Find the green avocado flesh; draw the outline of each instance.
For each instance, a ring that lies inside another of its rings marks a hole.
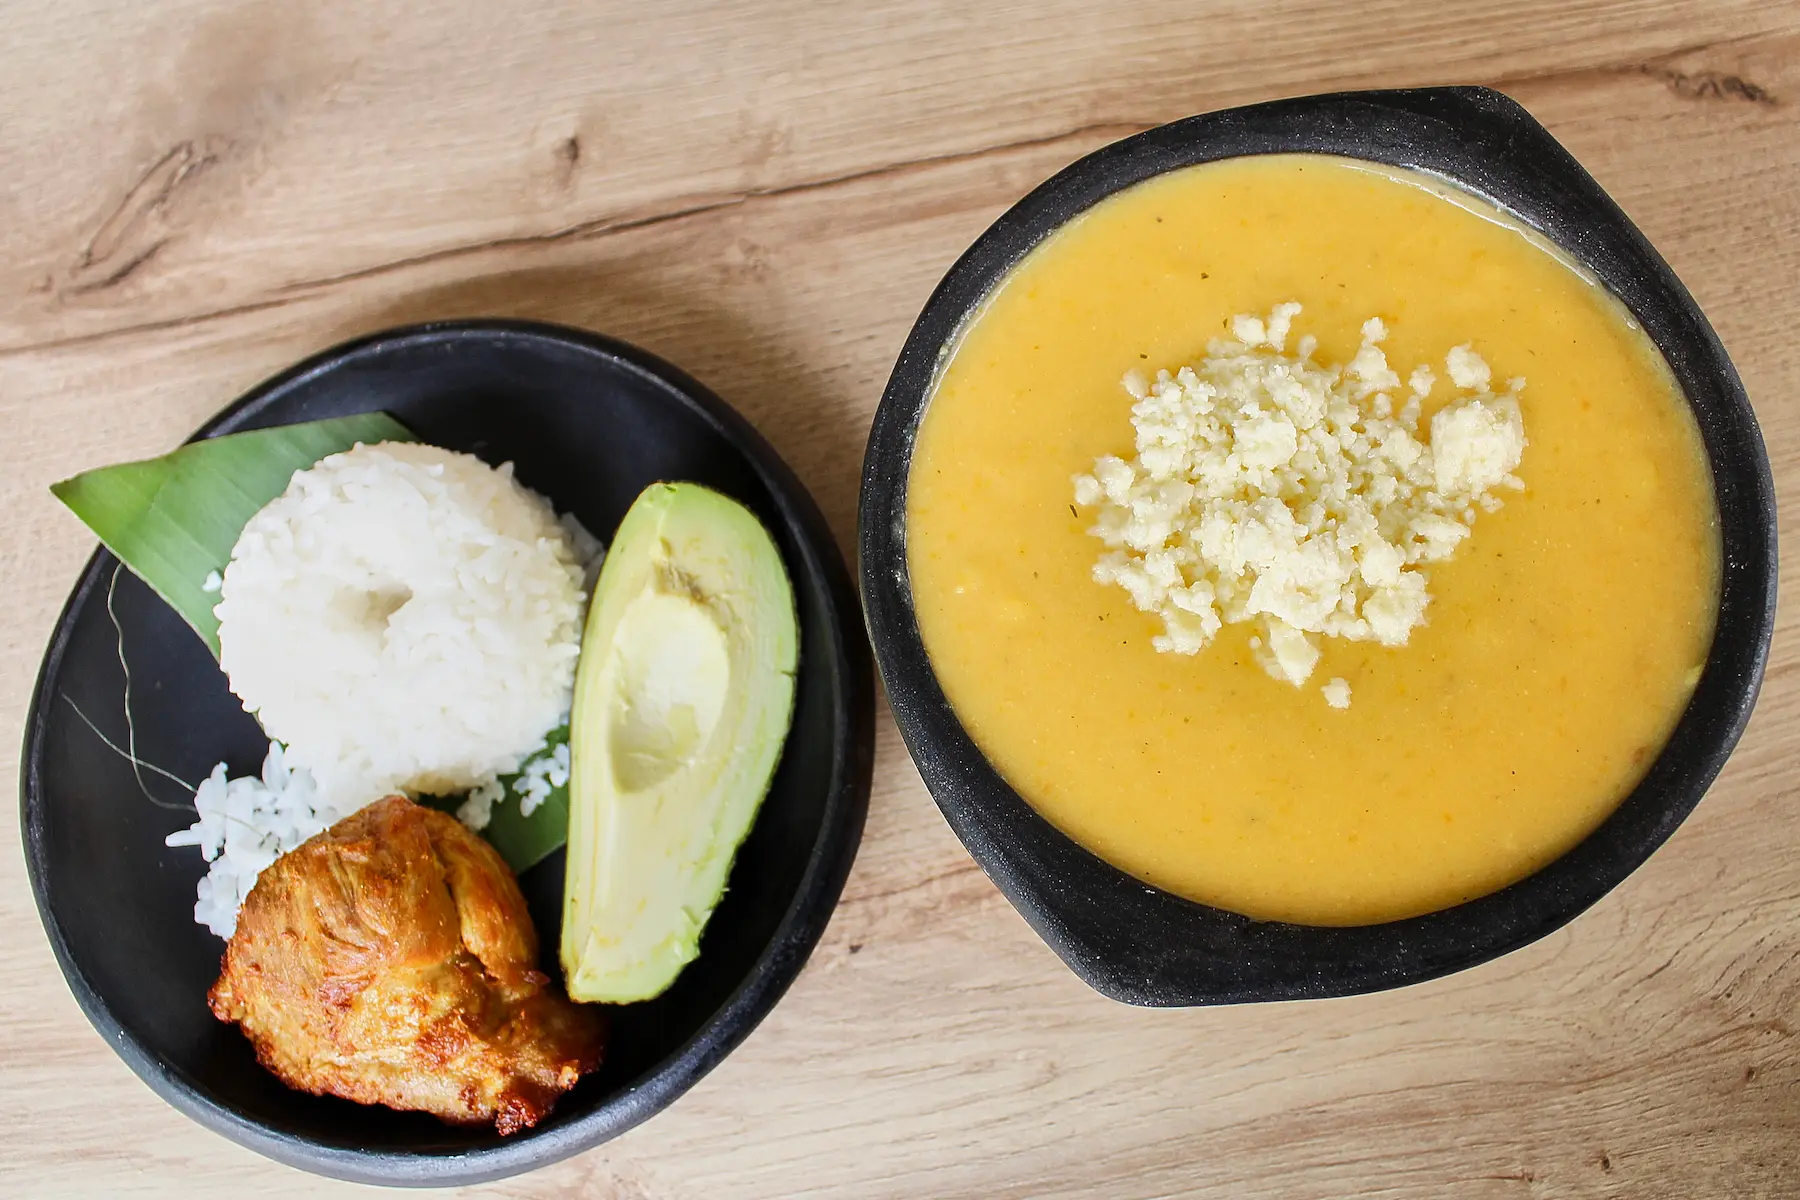
[[[792,715],[798,635],[794,596],[777,548],[757,518],[740,504],[697,484],[659,482],[640,495],[618,528],[594,591],[578,663],[571,723],[570,806],[561,957],[570,996],[579,1001],[630,1002],[660,995],[697,954],[702,931],[724,890],[734,855],[753,824],[782,750]]]

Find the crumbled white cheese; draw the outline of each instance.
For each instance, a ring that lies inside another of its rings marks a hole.
[[[1265,643],[1255,651],[1258,661],[1271,676],[1298,686],[1310,676],[1321,654],[1318,648],[1301,630],[1283,622],[1273,622],[1269,630],[1269,635]]]
[[[1299,305],[1286,302],[1263,318],[1244,313],[1229,323],[1236,340],[1213,341],[1204,360],[1148,380],[1134,370],[1122,384],[1134,401],[1135,460],[1106,456],[1073,482],[1076,504],[1097,510],[1092,532],[1108,547],[1093,570],[1095,580],[1124,587],[1138,608],[1162,617],[1165,630],[1153,640],[1157,650],[1192,655],[1207,647],[1225,623],[1255,622],[1260,631],[1251,648],[1269,675],[1298,686],[1310,677],[1320,657],[1318,636],[1402,646],[1422,620],[1430,599],[1423,567],[1449,558],[1469,533],[1477,510],[1492,512],[1500,506],[1493,489],[1523,487],[1514,474],[1526,446],[1515,378],[1501,396],[1488,391],[1493,372],[1467,343],[1451,350],[1444,365],[1452,383],[1467,394],[1453,397],[1429,420],[1428,439],[1420,436],[1423,405],[1438,381],[1428,365],[1411,370],[1405,401],[1394,407],[1402,380],[1379,347],[1388,330],[1378,317],[1365,322],[1358,353],[1342,368],[1314,363],[1315,338],[1303,336],[1292,355],[1284,350]],[[1349,705],[1349,685],[1335,678],[1323,691],[1333,708]]]
[[[1515,402],[1499,401],[1490,404],[1476,398],[1462,405],[1441,410],[1431,420],[1431,448],[1433,452],[1436,490],[1443,495],[1462,495],[1476,498],[1505,482],[1520,460],[1525,441]],[[1485,381],[1487,375],[1485,365],[1479,377]]]
[[[1414,369],[1409,378],[1409,388],[1414,395],[1421,399],[1427,398],[1435,385],[1436,377],[1428,365],[1421,364]],[[1521,389],[1523,386],[1523,379],[1516,381]]]
[[[1473,350],[1471,345],[1466,343],[1452,348],[1447,355],[1446,367],[1454,384],[1463,389],[1485,390],[1489,385],[1491,378],[1490,367]]]

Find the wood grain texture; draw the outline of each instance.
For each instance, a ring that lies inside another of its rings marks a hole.
[[[333,341],[397,322],[477,313],[545,318],[610,331],[682,363],[756,421],[809,485],[849,547],[862,443],[887,370],[913,317],[944,269],[998,212],[1059,166],[1119,135],[1196,110],[1327,88],[1457,81],[1498,83],[1533,110],[1620,200],[1695,292],[1735,357],[1756,404],[1784,499],[1800,484],[1800,7],[1742,0],[1188,3],[1046,0],[1033,4],[499,4],[382,0],[360,5],[14,0],[0,62],[0,547],[1,772],[11,779],[32,678],[50,627],[91,542],[44,486],[85,466],[163,450],[252,383]],[[578,1159],[468,1195],[646,1197],[1627,1197],[1800,1196],[1800,738],[1800,654],[1794,602],[1784,602],[1765,696],[1741,749],[1698,812],[1642,871],[1569,928],[1501,961],[1421,987],[1371,997],[1267,1007],[1146,1013],[1107,1003],[1071,977],[978,872],[937,814],[884,715],[868,837],[827,937],[786,1000],[746,1044],[669,1113]],[[35,1196],[315,1196],[361,1192],[270,1164],[187,1122],[138,1083],[79,1016],[39,931],[11,818],[0,849],[0,1193]],[[1793,511],[1783,503],[1784,565],[1793,568]]]

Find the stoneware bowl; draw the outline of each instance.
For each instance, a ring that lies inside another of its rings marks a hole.
[[[146,775],[168,808],[147,800],[129,768],[77,714],[84,713],[119,746],[125,744],[121,647],[128,662],[137,754],[191,782],[224,760],[236,775],[255,772],[267,747],[259,725],[241,709],[206,648],[173,612],[102,550],[85,569],[50,641],[29,718],[22,776],[22,823],[28,868],[43,923],[72,992],[95,1028],[149,1086],[186,1114],[244,1145],[297,1167],[362,1182],[429,1185],[477,1182],[542,1166],[608,1139],[669,1105],[743,1040],[794,979],[824,928],[855,854],[866,811],[873,745],[873,677],[847,573],[826,525],[802,486],[750,425],[694,380],[643,352],[591,333],[513,322],[474,322],[399,329],[332,350],[258,387],[202,428],[200,437],[376,409],[389,411],[427,441],[517,466],[518,478],[607,538],[641,488],[663,479],[701,481],[748,504],[774,534],[795,587],[802,639],[794,724],[772,786],[694,961],[659,999],[612,1009],[604,1065],[561,1099],[546,1122],[515,1136],[289,1090],[257,1064],[245,1036],[210,1016],[205,994],[218,973],[223,943],[193,921],[194,887],[205,866],[195,848],[164,848],[163,837],[193,820],[181,789]],[[563,856],[561,851],[520,878],[553,973],[560,927]],[[106,603],[116,573],[116,633]]]
[[[1748,720],[1764,671],[1776,599],[1775,506],[1767,456],[1741,383],[1711,327],[1665,262],[1580,165],[1516,103],[1489,89],[1449,88],[1309,97],[1196,116],[1112,144],[1066,168],[1005,213],[952,268],[928,302],[904,346],[876,415],[866,458],[860,508],[859,553],[865,615],[896,721],[929,789],[964,845],[1031,925],[1080,977],[1110,997],[1133,1004],[1171,1006],[1336,996],[1404,985],[1462,969],[1520,947],[1568,922],[1625,878],[1675,830],[1717,775]],[[1497,204],[1547,236],[1622,299],[1665,355],[1697,416],[1714,479],[1723,530],[1723,576],[1717,632],[1702,679],[1674,734],[1639,786],[1596,831],[1555,863],[1498,893],[1418,918],[1364,927],[1322,928],[1253,920],[1176,897],[1128,876],[1079,847],[1038,815],[985,760],[945,699],[922,644],[910,592],[905,554],[908,465],[938,369],[964,323],[1013,266],[1044,238],[1104,198],[1160,173],[1225,157],[1315,151],[1419,169]]]

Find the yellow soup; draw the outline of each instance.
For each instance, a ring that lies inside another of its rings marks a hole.
[[[1641,777],[1683,710],[1710,646],[1718,588],[1717,514],[1697,429],[1664,361],[1619,304],[1536,236],[1488,205],[1405,172],[1329,157],[1292,155],[1231,160],[1173,172],[1110,198],[1050,238],[1007,277],[966,329],[942,373],[917,438],[907,510],[909,569],[924,643],[953,708],[998,771],[1055,826],[1123,870],[1180,895],[1256,917],[1329,925],[1386,921],[1442,908],[1510,884],[1565,852],[1605,818]],[[1427,619],[1402,648],[1327,639],[1310,686],[1271,679],[1252,657],[1250,625],[1230,626],[1193,657],[1155,651],[1160,623],[1091,575],[1102,547],[1072,503],[1071,479],[1102,455],[1134,452],[1126,371],[1172,369],[1199,358],[1236,313],[1262,313],[1289,299],[1305,306],[1294,330],[1317,335],[1321,362],[1347,362],[1366,317],[1381,316],[1391,333],[1382,348],[1401,373],[1469,341],[1501,380],[1523,375],[1524,491],[1507,491],[1448,562],[1430,567]],[[1354,689],[1349,709],[1328,708],[1316,685],[1339,676]]]

